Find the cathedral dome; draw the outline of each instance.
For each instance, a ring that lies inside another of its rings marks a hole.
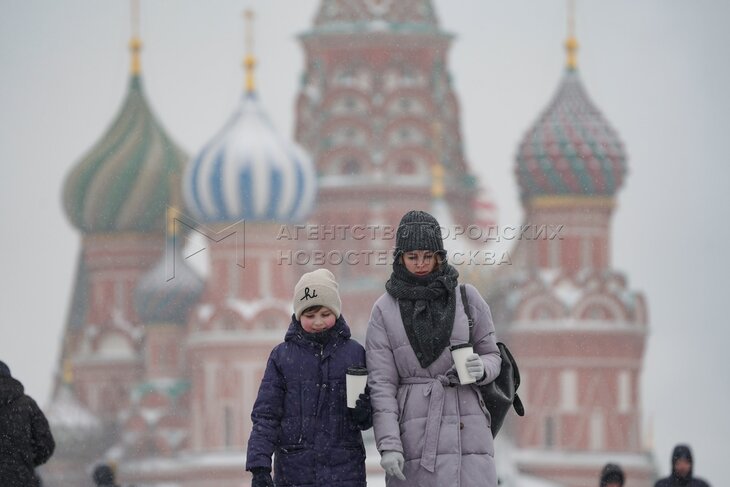
[[[188,157],[171,140],[153,114],[144,95],[140,76],[135,74],[131,77],[127,95],[119,113],[109,129],[67,176],[63,190],[63,201],[66,212],[72,224],[85,233],[120,232],[127,231],[146,232],[155,231],[164,232],[166,207],[171,199],[171,193],[179,187],[182,169]]]
[[[185,324],[191,309],[198,301],[205,287],[203,279],[187,264],[174,237],[168,237],[166,250],[159,262],[140,278],[134,292],[134,304],[139,319],[145,324],[162,323]]]
[[[186,207],[198,218],[207,223],[234,221],[242,219],[249,221],[300,221],[312,210],[316,194],[316,174],[310,158],[299,145],[282,137],[276,132],[261,106],[255,92],[249,91],[244,96],[232,117],[219,133],[195,157],[185,172],[183,186]]]
[[[627,170],[624,149],[616,133],[589,98],[576,70],[570,66],[566,71],[556,94],[546,109],[521,141],[516,158],[516,172],[522,200],[527,201],[534,197],[548,195],[613,196],[623,183]]]

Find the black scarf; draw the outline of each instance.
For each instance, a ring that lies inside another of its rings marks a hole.
[[[409,272],[401,262],[397,261],[393,264],[393,272],[386,284],[386,291],[398,301],[401,316],[407,336],[421,366],[425,368],[432,364],[449,344],[454,322],[457,280],[459,274],[455,268],[445,263],[429,275],[420,277]]]
[[[301,321],[297,320],[297,325],[298,331],[301,335],[302,339],[319,345],[325,345],[340,334],[342,326],[337,326],[341,320],[338,318],[334,326],[321,332],[308,332],[301,326]]]

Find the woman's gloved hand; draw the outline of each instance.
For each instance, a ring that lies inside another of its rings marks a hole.
[[[253,476],[251,487],[275,487],[271,476],[270,470],[262,467],[260,467],[251,469]]]
[[[387,475],[394,476],[401,480],[405,480],[406,478],[403,473],[403,469],[405,461],[402,452],[388,450],[383,452],[382,452],[380,464],[385,471]]]
[[[350,410],[352,420],[358,428],[363,431],[372,427],[372,406],[369,393],[370,391],[369,386],[366,386],[364,393],[360,394],[358,399],[356,402],[356,407]]]
[[[479,381],[483,379],[485,374],[485,368],[483,362],[481,358],[477,353],[472,353],[466,360],[466,368],[470,376]]]

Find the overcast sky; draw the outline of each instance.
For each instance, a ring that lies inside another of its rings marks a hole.
[[[656,457],[661,473],[667,473],[671,449],[676,442],[689,442],[695,450],[695,471],[717,486],[727,475],[725,464],[730,425],[726,409],[730,403],[728,352],[730,325],[727,315],[729,209],[730,55],[730,3],[722,0],[578,0],[576,20],[579,45],[579,70],[589,94],[619,134],[627,149],[629,171],[613,220],[613,267],[626,274],[631,288],[645,293],[649,307],[650,327],[641,391],[645,418],[653,423]],[[123,100],[128,79],[129,2],[89,0],[0,0],[0,208],[4,231],[0,243],[0,355],[35,398],[46,404],[69,302],[80,238],[63,213],[60,198],[64,177],[107,128]],[[192,155],[225,123],[240,95],[242,86],[243,22],[239,13],[248,6],[257,11],[256,34],[260,96],[274,124],[287,135],[293,134],[294,104],[304,56],[295,35],[310,27],[318,0],[160,0],[142,2],[143,72],[149,102],[171,137]],[[498,202],[501,225],[520,225],[522,217],[513,170],[516,145],[552,96],[564,67],[565,3],[560,0],[436,0],[441,26],[456,35],[449,66],[461,104],[463,137],[468,161]]]

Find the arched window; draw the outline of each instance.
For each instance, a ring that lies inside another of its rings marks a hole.
[[[552,309],[546,304],[542,304],[535,307],[532,318],[536,320],[548,320],[555,319],[556,317]]]
[[[225,312],[214,320],[213,329],[224,330],[232,331],[240,328],[241,320],[234,312],[230,311],[223,311]]]
[[[600,320],[609,321],[612,319],[611,314],[605,307],[600,305],[595,304],[588,307],[585,312],[585,318],[593,320]]]
[[[234,420],[232,411],[230,407],[226,406],[224,409],[224,445],[227,449],[233,447]]]
[[[549,449],[555,446],[556,442],[556,438],[555,437],[556,433],[555,426],[555,421],[553,417],[547,416],[544,420],[544,446]]]
[[[97,348],[97,355],[106,357],[106,358],[129,359],[134,359],[136,356],[134,349],[130,342],[121,334],[112,332],[105,335],[99,342]]]
[[[398,163],[397,169],[397,173],[401,175],[412,175],[416,173],[416,163],[411,159],[401,159]]]
[[[336,80],[336,84],[343,86],[352,86],[355,82],[355,73],[353,69],[345,69],[338,74]]]
[[[590,418],[590,449],[595,451],[598,450],[602,450],[605,446],[605,422],[603,414],[601,411],[592,411]]]
[[[416,84],[417,80],[417,73],[411,66],[407,66],[403,68],[401,74],[402,78],[402,82],[404,86],[412,86]]]
[[[355,175],[360,174],[361,170],[361,163],[356,159],[347,159],[342,165],[342,175]]]

